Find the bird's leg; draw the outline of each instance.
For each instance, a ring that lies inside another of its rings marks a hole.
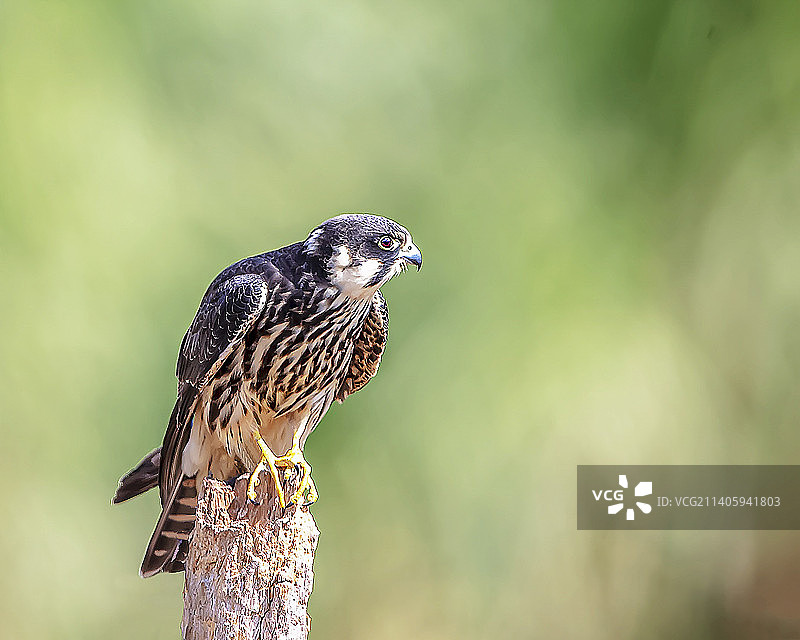
[[[287,453],[282,456],[275,459],[275,463],[276,467],[291,467],[299,469],[300,477],[298,488],[289,499],[287,504],[298,504],[300,500],[308,490],[308,496],[307,505],[313,504],[318,498],[318,494],[311,475],[311,467],[305,459],[301,449],[300,440],[302,435],[303,429],[298,429],[294,434],[292,446]]]
[[[250,476],[248,483],[247,496],[254,504],[257,500],[257,496],[255,488],[259,485],[259,474],[268,467],[271,475],[275,483],[276,493],[281,507],[285,508],[286,504],[281,481],[276,466],[277,458],[262,438],[257,430],[254,435],[255,440],[262,452],[262,457]]]

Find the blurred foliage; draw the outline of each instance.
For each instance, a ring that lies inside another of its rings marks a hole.
[[[750,637],[747,625],[799,617],[799,535],[789,532],[576,532],[575,465],[581,463],[794,463],[800,448],[800,37],[800,3],[741,0],[410,2],[64,2],[0,1],[0,398],[1,444],[0,615],[5,638],[175,638],[181,609],[181,576],[140,580],[137,566],[158,511],[155,494],[113,510],[108,503],[118,477],[161,440],[174,395],[173,367],[179,341],[209,280],[238,258],[299,240],[321,220],[344,210],[381,212],[408,226],[425,254],[425,268],[385,287],[392,314],[390,345],[380,374],[366,389],[329,413],[306,447],[322,497],[314,511],[322,531],[312,611],[315,639]]]

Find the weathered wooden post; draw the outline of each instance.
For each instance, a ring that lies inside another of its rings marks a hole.
[[[247,476],[241,476],[233,487],[207,477],[198,504],[197,519],[186,564],[182,632],[185,640],[306,640],[311,629],[307,608],[313,585],[313,563],[319,532],[307,507],[292,506],[282,509],[276,500],[274,488],[268,480],[258,486],[262,504],[254,505],[246,499]],[[293,489],[288,485],[286,495],[292,495]]]

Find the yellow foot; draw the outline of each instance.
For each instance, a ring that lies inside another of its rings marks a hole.
[[[262,456],[259,462],[249,478],[248,484],[247,495],[251,502],[257,503],[257,499],[256,488],[260,481],[259,476],[264,470],[268,468],[275,484],[277,496],[281,507],[285,508],[286,504],[282,486],[278,473],[276,465],[278,460],[268,446],[257,432],[254,438],[262,452]]]
[[[274,462],[276,467],[284,467],[296,469],[300,475],[300,479],[298,487],[294,494],[290,497],[287,504],[299,504],[301,499],[308,493],[304,505],[310,505],[317,501],[318,497],[317,491],[311,476],[311,467],[305,459],[301,450],[297,447],[293,446],[286,454],[280,457],[276,458]]]

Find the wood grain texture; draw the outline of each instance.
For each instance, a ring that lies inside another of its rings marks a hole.
[[[307,640],[311,621],[306,610],[313,586],[313,563],[319,532],[308,508],[292,506],[282,510],[278,505],[269,476],[263,477],[259,489],[261,505],[250,504],[245,497],[247,478],[243,476],[238,479],[234,488],[211,478],[204,479],[202,494],[198,500],[197,519],[186,564],[182,631],[184,640]],[[289,496],[293,490],[292,486],[286,486]]]

